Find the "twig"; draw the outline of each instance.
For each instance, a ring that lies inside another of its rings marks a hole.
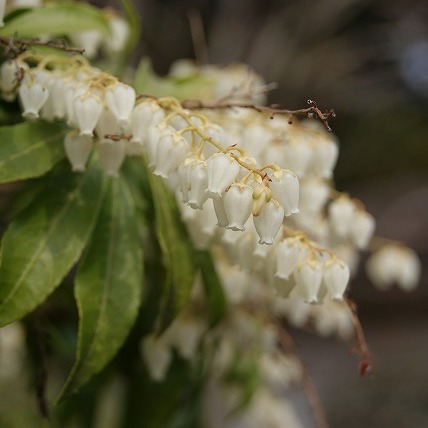
[[[350,311],[352,318],[353,323],[357,334],[358,345],[357,352],[361,355],[361,359],[358,365],[358,370],[361,376],[367,375],[372,373],[372,367],[371,357],[365,337],[363,329],[357,313],[357,306],[351,299],[346,299],[345,301]]]
[[[68,46],[65,41],[55,41],[53,40],[43,41],[37,38],[28,38],[8,37],[0,35],[0,43],[6,47],[4,55],[14,58],[33,46],[45,46],[60,50],[67,52],[82,54],[85,50],[81,48]]]
[[[222,109],[241,108],[252,109],[261,113],[268,113],[271,119],[273,119],[275,115],[282,114],[286,114],[290,115],[289,123],[292,123],[292,116],[299,115],[304,115],[308,117],[316,117],[322,121],[327,131],[331,132],[332,130],[328,122],[332,118],[336,117],[336,113],[333,109],[323,112],[319,109],[315,101],[311,100],[306,101],[310,107],[296,110],[282,109],[271,106],[261,106],[250,103],[226,103],[222,102],[206,103],[196,99],[189,99],[182,102],[183,107],[190,110],[209,109]]]
[[[300,361],[303,370],[302,377],[302,386],[313,412],[318,428],[330,428],[316,387],[307,369],[304,365],[296,344],[294,340],[287,330],[283,326],[278,323],[277,328],[281,344],[284,349],[294,354],[296,358]]]

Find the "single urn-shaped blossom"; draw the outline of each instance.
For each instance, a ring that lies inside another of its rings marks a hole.
[[[16,94],[15,92],[20,74],[29,68],[26,63],[15,60],[6,60],[0,67],[0,86],[2,93],[2,98],[8,101],[14,101]]]
[[[208,182],[207,169],[206,162],[202,161],[198,161],[191,163],[188,167],[188,176],[189,182],[188,199],[188,203],[192,208],[197,209],[202,209],[203,205],[207,199],[206,191]]]
[[[108,21],[110,30],[110,36],[105,41],[105,48],[111,55],[119,53],[125,46],[129,36],[130,30],[129,22],[119,15],[115,13],[109,13],[107,16]]]
[[[70,162],[72,166],[72,170],[76,172],[83,172],[92,149],[93,145],[92,137],[88,136],[83,136],[79,135],[78,131],[74,130],[67,133],[64,140],[64,146],[67,157]]]
[[[269,186],[272,192],[272,196],[284,207],[285,216],[289,216],[292,214],[299,213],[298,205],[299,201],[299,182],[297,176],[292,171],[280,169],[271,174],[270,179]]]
[[[239,172],[240,168],[239,164],[228,154],[220,152],[213,155],[207,159],[208,184],[207,193],[207,197],[214,198],[221,197],[222,193],[229,187],[236,178]]]
[[[142,143],[145,139],[147,134],[147,130],[154,116],[156,111],[164,112],[158,106],[152,102],[142,102],[134,106],[131,116],[131,122],[130,131],[132,135],[131,141],[135,143]],[[163,113],[162,116],[163,119]]]
[[[251,214],[253,203],[253,190],[250,186],[240,183],[233,183],[230,187],[223,195],[224,205],[229,223],[227,228],[236,231],[244,231],[245,229],[244,225]]]
[[[19,96],[23,109],[22,116],[27,119],[31,120],[39,118],[39,112],[42,107],[46,102],[48,98],[49,94],[48,90],[45,87],[38,83],[32,83],[23,83],[19,88]]]
[[[323,279],[323,283],[325,287],[329,292],[332,299],[337,300],[343,300],[343,295],[349,281],[350,275],[350,270],[346,263],[336,258],[326,261],[324,265]]]
[[[98,145],[99,157],[101,166],[104,172],[107,176],[116,177],[118,176],[118,172],[124,160],[126,153],[126,144],[124,140],[115,141],[107,139],[102,139]]]
[[[299,205],[302,212],[303,213],[314,216],[320,213],[323,208],[328,200],[330,192],[330,188],[327,183],[323,179],[315,178],[307,178],[300,181],[300,200]]]
[[[317,260],[312,258],[308,258],[301,262],[294,271],[294,277],[298,287],[306,302],[309,303],[318,303],[318,294],[320,289],[323,276],[323,269],[322,264]]]
[[[163,337],[156,338],[154,334],[149,336],[145,337],[141,343],[141,352],[145,363],[148,369],[151,378],[156,381],[160,382],[164,379],[172,360],[172,352],[169,344],[165,341]]]
[[[357,248],[361,250],[367,249],[367,248],[372,237],[375,229],[375,221],[372,215],[365,211],[358,209],[355,213],[350,232],[350,235]]]
[[[353,223],[355,212],[355,206],[352,200],[346,195],[341,195],[340,197],[331,202],[328,208],[329,219],[330,225],[332,229],[338,237],[345,237],[349,235]]]
[[[337,143],[331,140],[325,140],[323,139],[315,144],[313,148],[312,167],[313,173],[320,176],[324,178],[331,178],[333,174],[333,170],[335,166],[338,157],[339,151]]]
[[[312,153],[312,149],[308,143],[304,141],[291,141],[283,148],[284,152],[283,156],[284,160],[284,165],[289,169],[293,171],[299,177],[305,176],[309,164],[311,160]]]
[[[301,259],[306,255],[301,243],[298,239],[294,238],[287,238],[279,242],[276,248],[276,267],[275,276],[281,278],[285,279],[289,279],[290,275],[293,273]]]
[[[189,147],[187,142],[183,136],[172,133],[167,133],[162,135],[158,142],[156,150],[154,174],[168,179],[168,174],[177,168],[185,159],[189,153]]]
[[[366,270],[369,278],[375,286],[381,289],[385,289],[396,283],[401,288],[407,291],[414,289],[417,285],[420,277],[421,268],[421,264],[419,259],[415,252],[409,248],[401,245],[390,244],[384,246],[373,254],[369,259],[366,266]]]
[[[131,113],[134,107],[136,96],[134,88],[121,82],[120,82],[108,87],[105,94],[105,100],[108,108],[116,118],[118,121],[119,125],[123,128],[129,124]]]
[[[82,95],[75,97],[72,104],[73,106],[73,117],[79,130],[81,135],[93,136],[93,132],[103,110],[103,106],[100,99],[94,95],[90,94],[86,96]]]
[[[96,125],[95,129],[98,137],[102,139],[106,138],[106,135],[116,135],[120,134],[120,128],[118,122],[116,118],[113,114],[108,108],[104,107]]]
[[[212,198],[214,210],[217,218],[217,226],[226,228],[228,226],[229,222],[224,204],[224,198],[222,197],[220,198]]]
[[[260,238],[259,243],[260,244],[272,245],[277,234],[282,224],[284,217],[284,210],[282,206],[276,200],[272,199],[265,204],[261,211],[259,215],[253,217],[256,230]]]

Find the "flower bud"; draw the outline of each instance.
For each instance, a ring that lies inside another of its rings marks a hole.
[[[72,166],[72,170],[76,172],[83,172],[88,159],[92,149],[93,144],[92,137],[79,135],[78,131],[74,130],[67,133],[64,140],[64,146],[67,157],[70,162]]]
[[[229,155],[225,153],[220,152],[213,155],[207,159],[208,184],[207,195],[208,197],[213,198],[221,197],[222,193],[229,187],[236,178],[239,172],[240,168],[239,164]]]
[[[131,113],[133,109],[135,103],[136,95],[134,88],[121,82],[120,82],[108,87],[105,94],[105,99],[108,109],[112,112],[113,116],[117,119],[119,125],[123,128],[129,124]]]
[[[23,109],[24,110],[22,114],[23,117],[30,120],[37,119],[39,116],[39,112],[42,107],[48,99],[49,93],[45,87],[38,83],[31,84],[23,83],[19,88],[18,92]]]
[[[118,176],[118,172],[124,160],[126,152],[125,151],[126,145],[124,140],[115,141],[107,139],[102,139],[99,144],[98,147],[100,162],[102,168],[104,172],[107,176],[116,177]]]
[[[171,133],[167,133],[162,135],[157,145],[155,161],[155,169],[154,174],[168,179],[168,174],[178,167],[181,162],[183,162],[186,157],[189,153],[189,147],[187,142],[182,136]]]
[[[252,212],[253,216],[258,216],[266,203],[270,201],[272,197],[272,193],[270,189],[263,184],[259,184],[257,181],[254,185],[254,188],[252,196],[253,200]]]
[[[322,264],[318,260],[312,259],[307,259],[300,263],[297,268],[294,272],[294,278],[300,291],[303,295],[304,299],[307,303],[318,303],[318,293],[320,289],[323,273]]]
[[[233,183],[230,187],[223,195],[224,205],[229,223],[227,227],[228,229],[244,231],[245,229],[244,225],[248,219],[252,211],[253,199],[252,197],[253,193],[253,189],[248,185],[237,183]]]
[[[350,275],[350,271],[348,266],[342,261],[338,259],[334,258],[327,261],[324,265],[323,279],[323,283],[326,288],[329,292],[333,300],[343,300],[343,295],[349,281]]]
[[[224,199],[225,198],[222,197],[218,198],[212,198],[214,210],[217,218],[217,226],[222,227],[227,227],[229,223],[226,211],[224,204]]]
[[[206,192],[208,180],[207,175],[207,169],[206,162],[202,161],[196,161],[188,166],[189,171],[188,175],[190,187],[188,193],[189,197],[188,199],[188,203],[192,208],[197,209],[201,209],[207,198]]]
[[[292,214],[299,213],[298,205],[299,199],[299,182],[297,176],[291,171],[281,169],[271,174],[270,179],[269,186],[272,192],[272,196],[282,205],[286,216],[290,216]]]
[[[351,239],[354,242],[358,249],[363,250],[367,248],[372,237],[374,232],[375,226],[375,221],[372,215],[362,210],[357,210],[355,213],[350,232]]]
[[[72,103],[73,107],[73,116],[77,126],[80,131],[80,135],[84,135],[93,136],[93,132],[103,110],[103,106],[100,100],[96,96],[92,95],[86,96],[77,96]]]
[[[276,250],[276,266],[275,277],[282,278],[287,280],[296,268],[300,260],[306,255],[306,251],[304,251],[302,245],[298,239],[292,238],[287,238],[278,243]]]
[[[351,199],[346,195],[341,195],[340,197],[331,202],[328,208],[329,220],[331,228],[335,232],[338,237],[347,237],[351,229],[354,218],[355,210],[355,206]]]
[[[304,141],[290,141],[284,148],[284,155],[283,153],[284,160],[284,165],[289,169],[293,171],[299,178],[305,175],[307,171],[312,155],[312,150],[309,144]]]
[[[284,210],[282,206],[275,200],[272,199],[268,202],[267,202],[260,212],[258,216],[253,217],[255,227],[258,234],[260,238],[259,243],[260,244],[272,245],[277,234],[282,224],[284,217]]]

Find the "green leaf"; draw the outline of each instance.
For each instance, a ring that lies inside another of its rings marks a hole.
[[[63,141],[66,130],[63,125],[58,123],[33,122],[26,122],[17,125],[0,127],[0,183],[10,182],[24,179],[37,177],[43,175],[64,157]]]
[[[102,198],[103,188],[103,175],[100,169],[92,165],[84,174],[78,175],[71,173],[67,165],[66,172],[52,175],[43,190],[28,207],[19,214],[11,223],[3,236],[1,250],[2,258],[0,268],[0,327],[8,324],[24,316],[45,300],[60,282],[78,259],[89,237],[97,217]]]
[[[44,7],[29,9],[27,12],[20,14],[9,21],[0,31],[0,35],[7,36],[33,37],[42,35],[55,36],[65,35],[88,30],[98,30],[108,34],[109,28],[107,20],[100,9],[91,6],[82,2],[78,3],[65,2],[63,3],[52,4]]]
[[[165,280],[162,306],[158,326],[161,330],[167,327],[167,326],[187,303],[194,282],[195,270],[195,264],[193,247],[186,230],[181,220],[174,198],[165,185],[161,178],[153,175],[148,169],[147,173],[152,192],[153,201],[155,212],[156,232],[159,243],[162,250],[167,276]]]
[[[100,371],[112,359],[124,342],[137,317],[140,304],[143,275],[143,264],[141,242],[135,212],[135,205],[126,182],[122,179],[111,179],[100,213],[97,224],[76,276],[75,293],[79,311],[79,331],[77,356],[75,364],[59,399],[78,389],[96,373]]]
[[[209,323],[211,327],[215,326],[224,316],[227,310],[227,302],[225,294],[214,265],[211,254],[208,250],[201,250],[197,252],[197,263],[201,270],[202,277],[205,293],[208,303],[208,313]]]

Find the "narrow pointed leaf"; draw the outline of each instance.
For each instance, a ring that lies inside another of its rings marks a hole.
[[[203,284],[208,305],[208,315],[209,323],[211,327],[215,326],[224,316],[227,310],[227,302],[225,294],[217,273],[212,258],[211,253],[207,250],[202,250],[197,252],[197,263],[201,271]]]
[[[0,327],[8,324],[24,316],[45,300],[60,282],[78,259],[89,237],[98,214],[102,196],[103,176],[99,168],[93,166],[83,175],[72,174],[67,167],[61,174],[53,175],[44,188],[31,204],[11,222],[2,239],[1,252],[2,256],[0,268]]]
[[[195,264],[193,247],[186,230],[180,219],[179,213],[172,195],[166,187],[161,178],[154,176],[149,170],[147,173],[150,183],[155,211],[156,232],[163,254],[165,267],[167,272],[167,276],[164,286],[163,299],[159,323],[159,327],[162,331],[170,323],[187,302],[193,285],[195,272]]]
[[[140,303],[143,276],[141,239],[139,235],[134,203],[128,187],[124,180],[114,178],[109,185],[92,238],[81,263],[76,277],[75,294],[79,311],[79,332],[77,358],[71,374],[61,394],[60,399],[79,388],[96,373],[100,371],[115,355],[124,342],[137,317]]]
[[[0,31],[0,35],[9,36],[31,37],[43,35],[54,36],[66,35],[75,32],[89,30],[99,30],[108,34],[109,30],[107,19],[99,9],[84,3],[65,2],[63,3],[53,4],[38,8],[31,9],[10,19]]]
[[[0,183],[16,181],[41,176],[47,172],[64,157],[63,141],[66,131],[65,127],[61,124],[56,123],[34,122],[26,122],[17,125],[0,127]]]

